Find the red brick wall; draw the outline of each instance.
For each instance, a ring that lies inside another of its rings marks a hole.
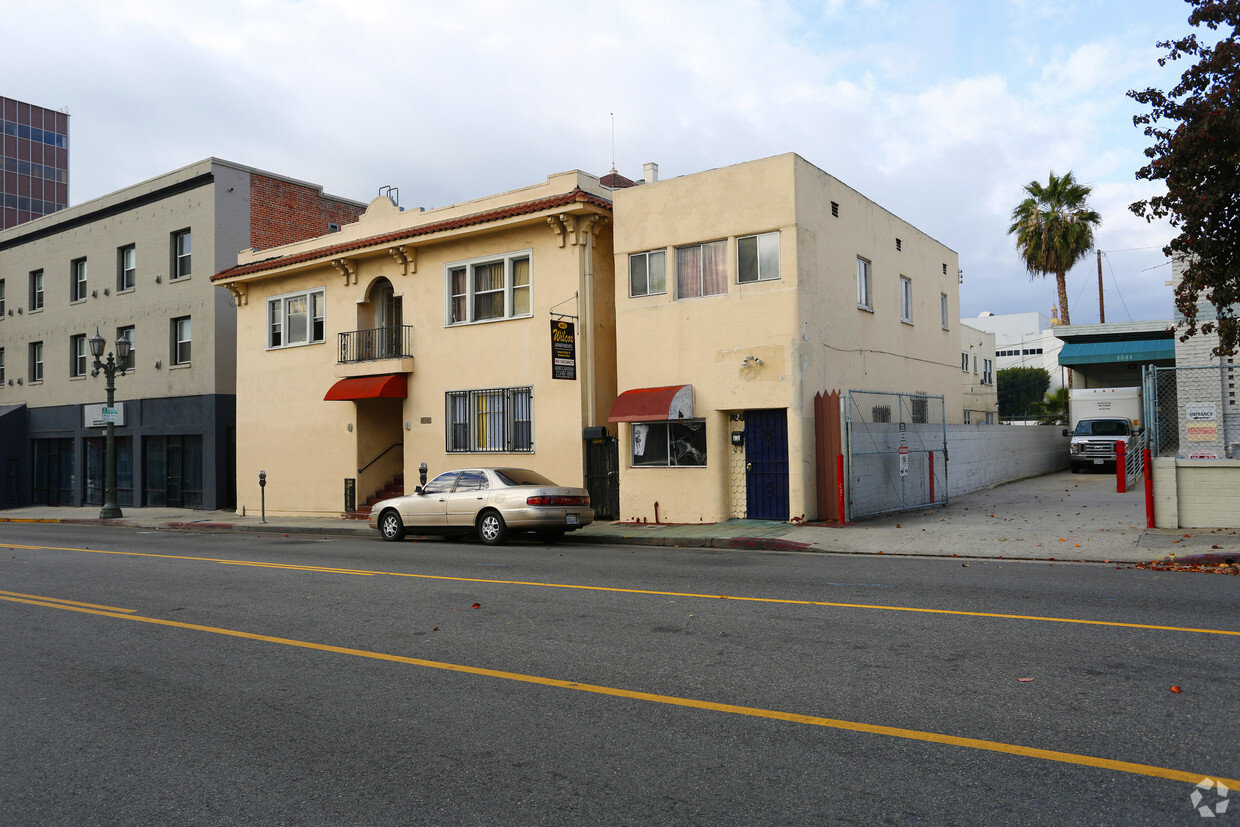
[[[324,197],[320,189],[305,186],[252,173],[250,191],[251,218],[250,245],[260,250],[329,233],[329,222],[341,225],[357,222],[365,208]]]

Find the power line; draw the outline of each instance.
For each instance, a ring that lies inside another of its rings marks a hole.
[[[1116,280],[1113,267],[1110,263],[1109,256],[1106,256],[1107,260],[1107,266],[1110,271],[1114,287],[1117,295],[1119,296],[1121,303],[1124,307],[1129,321],[1133,321],[1131,314],[1127,307],[1119,287],[1118,281]],[[1106,254],[1104,250],[1104,257]]]
[[[1105,250],[1101,251],[1105,255],[1111,253],[1117,253],[1135,251],[1141,251],[1155,249],[1163,250],[1163,246],[1155,246],[1135,248],[1129,248],[1117,250]]]

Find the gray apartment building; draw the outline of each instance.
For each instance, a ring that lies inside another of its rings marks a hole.
[[[93,377],[89,340],[97,332],[107,341],[106,354],[122,336],[132,345],[124,374],[116,377],[117,492],[121,506],[168,506],[210,510],[231,508],[235,502],[236,305],[231,294],[211,284],[210,275],[235,264],[239,249],[261,249],[326,234],[361,217],[365,204],[324,194],[318,186],[212,157],[102,197],[0,231],[0,509],[36,505],[88,506],[103,502],[105,377]]]

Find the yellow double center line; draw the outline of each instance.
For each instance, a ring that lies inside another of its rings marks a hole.
[[[978,739],[751,707],[733,705],[550,678],[363,650],[136,615],[131,610],[10,592],[0,591],[0,600],[171,627],[344,655],[358,657],[627,699],[786,722],[953,746],[1090,767],[1195,784],[1208,776],[1234,789],[1240,788],[1240,781],[1200,772],[1188,772],[1150,765]]]
[[[13,549],[65,551],[166,559],[322,573],[368,576],[385,576],[482,584],[547,588],[700,599],[723,599],[746,602],[870,610],[1046,622],[1240,637],[1240,630],[1230,630],[1042,616],[855,603],[680,592],[530,581],[522,581],[337,568],[189,556],[92,549],[1,544]]]

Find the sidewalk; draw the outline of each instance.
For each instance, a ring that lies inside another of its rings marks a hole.
[[[1162,530],[1145,528],[1144,498],[1141,490],[1116,495],[1112,476],[1095,474],[1075,475],[1065,472],[1021,481],[953,498],[948,506],[889,515],[851,525],[774,523],[766,521],[734,520],[713,524],[642,524],[599,521],[570,535],[571,542],[832,553],[1128,563],[1148,562],[1160,559],[1240,559],[1240,532],[1234,529]],[[123,518],[101,522],[98,507],[33,507],[0,511],[0,543],[6,522],[129,526],[163,530],[191,530],[379,537],[364,521],[319,517],[268,517],[264,524],[258,515],[165,508],[123,508]]]

